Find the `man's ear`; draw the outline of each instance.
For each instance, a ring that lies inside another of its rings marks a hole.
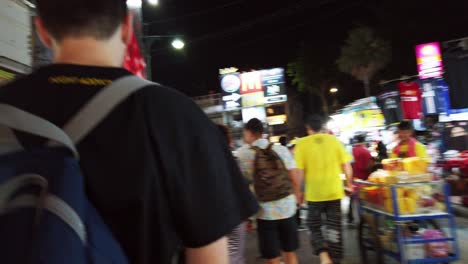
[[[36,31],[39,37],[43,44],[49,48],[51,48],[53,43],[53,41],[52,37],[48,31],[46,29],[42,21],[39,17],[35,17],[34,20],[36,28]]]
[[[132,12],[128,12],[123,22],[121,30],[122,30],[122,42],[126,45],[127,45],[131,42],[133,34],[133,22],[134,16]]]

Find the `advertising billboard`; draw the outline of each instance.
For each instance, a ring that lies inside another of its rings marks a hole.
[[[268,104],[278,103],[287,101],[285,78],[284,74],[285,72],[283,68],[277,68],[255,71],[239,73],[237,68],[220,69],[220,79],[223,96],[223,101],[224,109],[231,110],[248,107],[254,107],[261,106]]]
[[[416,51],[417,63],[418,71],[420,79],[434,78],[441,77],[444,71],[443,67],[442,56],[440,45],[438,42],[434,42],[430,43],[422,44],[416,46]]]

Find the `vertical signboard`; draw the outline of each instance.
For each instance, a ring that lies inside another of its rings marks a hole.
[[[420,79],[424,79],[441,77],[443,73],[443,65],[440,44],[437,42],[433,42],[431,43],[417,45],[416,48],[417,66]]]

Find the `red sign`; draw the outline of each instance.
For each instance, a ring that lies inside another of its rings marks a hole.
[[[247,94],[254,93],[263,92],[263,88],[262,84],[261,73],[260,71],[256,71],[252,72],[249,72],[241,74],[241,83],[242,81],[241,90],[241,94]]]

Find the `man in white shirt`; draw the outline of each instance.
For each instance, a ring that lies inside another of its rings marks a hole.
[[[257,217],[259,247],[263,258],[265,259],[267,264],[280,264],[281,253],[283,252],[284,261],[288,264],[297,264],[298,262],[295,252],[298,248],[298,242],[297,223],[295,218],[296,210],[296,203],[303,198],[296,197],[300,192],[296,166],[293,156],[287,148],[283,146],[270,144],[268,140],[262,138],[264,128],[262,122],[257,119],[252,119],[246,125],[244,129],[244,140],[248,145],[241,148],[238,152],[239,163],[244,176],[248,179],[253,181],[258,200],[259,200],[261,209]]]

